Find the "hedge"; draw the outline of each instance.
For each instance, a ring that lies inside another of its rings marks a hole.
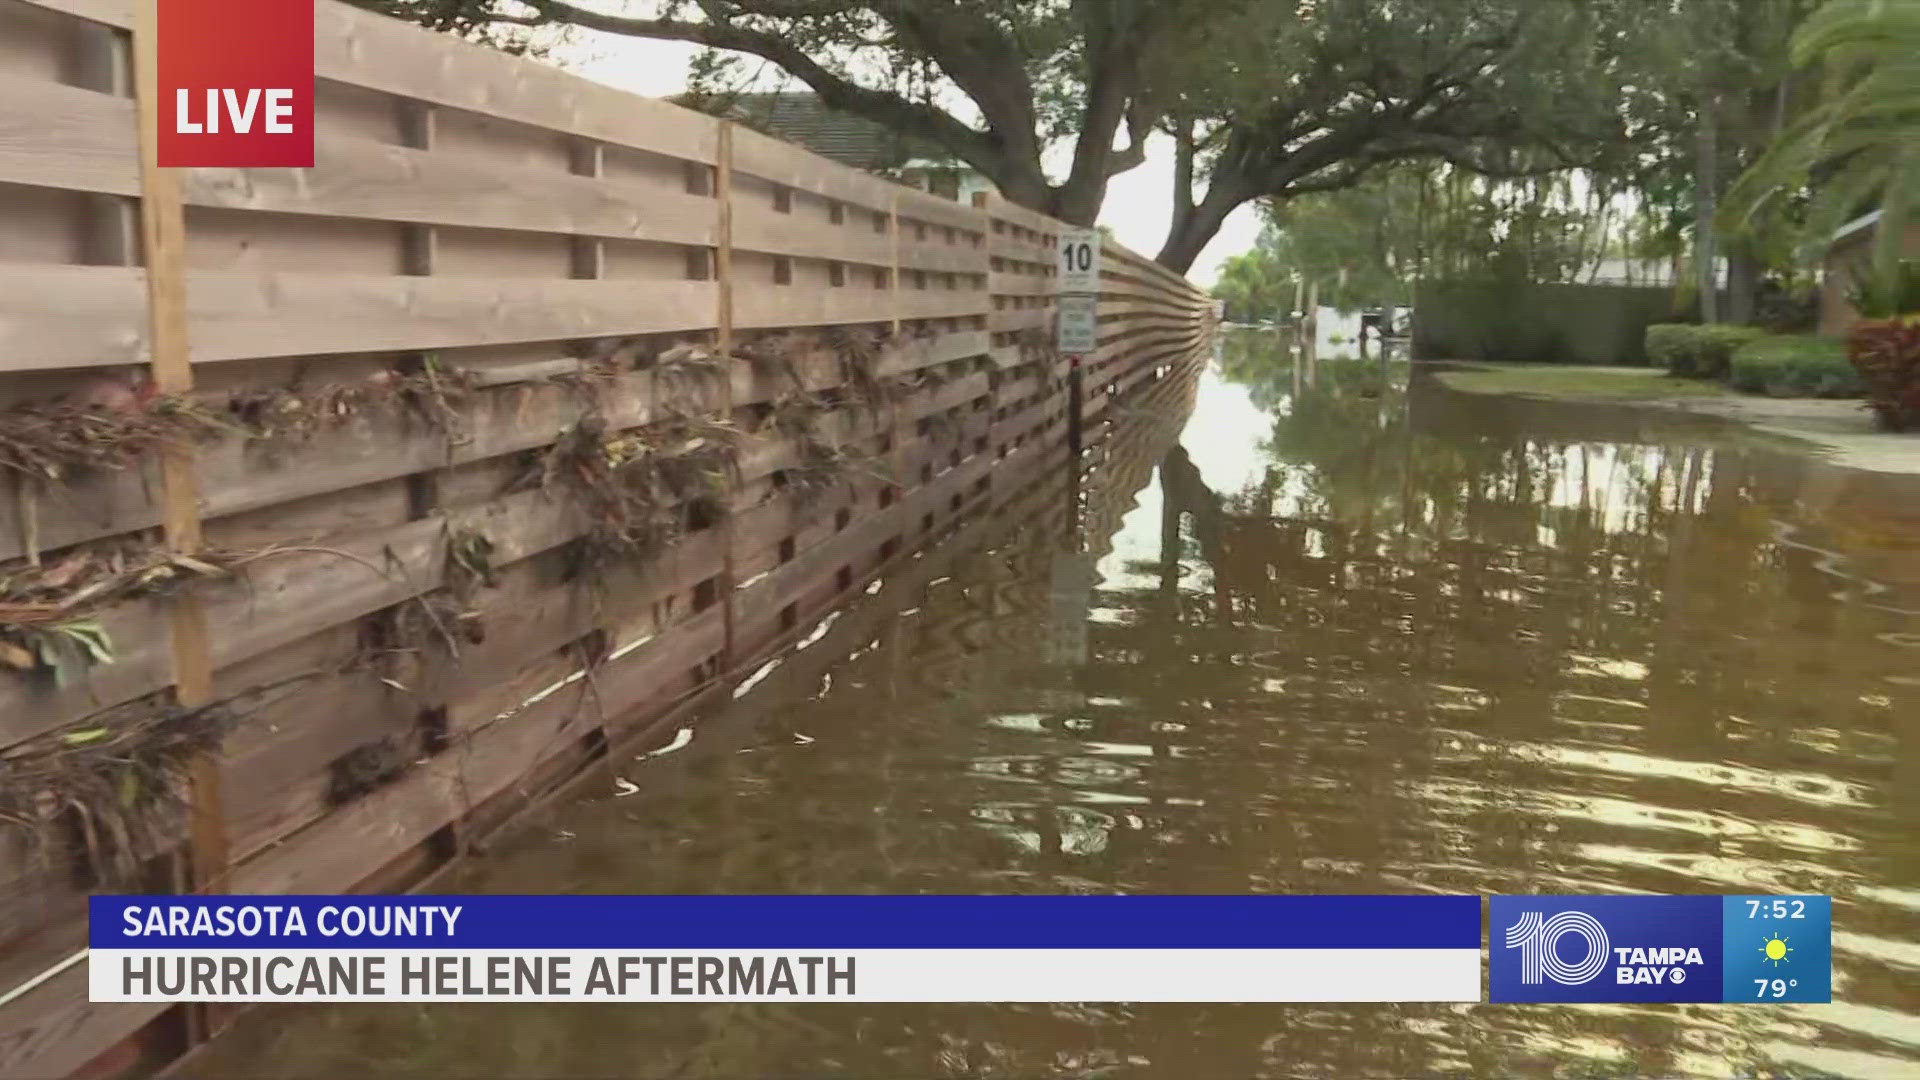
[[[1674,375],[1696,378],[1725,378],[1729,373],[1733,353],[1742,346],[1765,336],[1765,331],[1754,327],[1725,324],[1692,325],[1684,324],[1653,324],[1646,329],[1645,345],[1650,364],[1664,367]]]
[[[1762,338],[1740,346],[1731,357],[1730,382],[1738,390],[1775,396],[1859,398],[1865,394],[1866,386],[1848,356],[1846,344],[1840,339],[1807,335],[1781,335]]]
[[[1429,359],[1642,366],[1648,362],[1642,347],[1647,325],[1674,318],[1672,289],[1599,285],[1540,284],[1463,280],[1441,281],[1421,281],[1416,288],[1413,315],[1413,351],[1416,358]]]

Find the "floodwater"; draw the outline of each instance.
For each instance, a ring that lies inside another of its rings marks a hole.
[[[950,543],[840,619],[671,755],[621,764],[617,788],[554,812],[482,857],[445,891],[706,893],[1799,892],[1834,896],[1834,1005],[1820,1006],[321,1006],[255,1010],[189,1070],[193,1076],[904,1077],[1920,1076],[1920,484],[1830,468],[1705,427],[1616,410],[1459,396],[1399,363],[1321,362],[1302,372],[1261,339],[1234,338],[1190,393],[1192,417],[1126,417],[1086,489],[1082,557],[1058,530],[1022,535],[1023,513]]]

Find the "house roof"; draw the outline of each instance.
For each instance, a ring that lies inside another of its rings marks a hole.
[[[901,135],[875,122],[827,107],[811,92],[741,93],[719,102],[705,103],[703,110],[723,115],[762,132],[799,145],[842,164],[869,171],[897,168],[911,158],[932,157],[951,161],[950,156]]]
[[[1835,243],[1875,226],[1882,219],[1883,211],[1877,210],[1848,223],[1837,230],[1832,238]]]

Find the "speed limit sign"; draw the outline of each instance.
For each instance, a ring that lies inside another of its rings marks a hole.
[[[1062,231],[1059,241],[1058,280],[1058,291],[1062,293],[1095,293],[1100,292],[1101,234],[1095,229],[1069,229]]]

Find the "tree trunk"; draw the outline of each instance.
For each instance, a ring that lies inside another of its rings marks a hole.
[[[1193,207],[1194,153],[1193,126],[1191,120],[1181,118],[1177,124],[1175,134],[1175,158],[1173,199],[1175,215],[1188,211]]]
[[[1106,180],[1101,179],[1080,181],[1071,180],[1051,192],[1040,210],[1068,224],[1088,228],[1094,227],[1106,192]]]
[[[1753,322],[1757,312],[1757,302],[1762,268],[1750,245],[1745,243],[1732,244],[1727,254],[1728,266],[1728,303],[1727,318],[1729,322],[1745,325]]]
[[[1720,322],[1715,264],[1717,258],[1713,220],[1716,212],[1718,179],[1717,175],[1718,143],[1714,104],[1710,95],[1701,103],[1696,145],[1695,191],[1696,200],[1695,249],[1695,267],[1702,323]]]
[[[1160,265],[1183,275],[1189,270],[1197,257],[1218,232],[1227,216],[1246,200],[1230,195],[1217,180],[1197,205],[1184,209],[1176,207],[1167,238],[1156,260]]]

